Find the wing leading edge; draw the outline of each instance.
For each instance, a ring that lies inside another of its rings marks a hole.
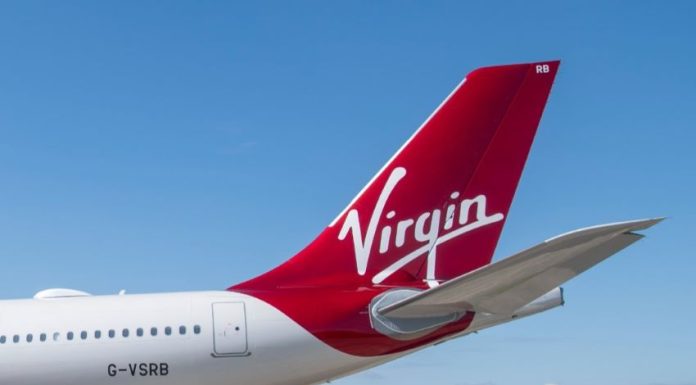
[[[439,286],[374,309],[380,316],[397,319],[444,317],[470,311],[501,315],[511,315],[524,306],[556,288],[567,281],[635,242],[644,236],[634,232],[649,228],[663,219],[655,218],[602,225],[581,229],[560,235],[510,257],[455,278]]]

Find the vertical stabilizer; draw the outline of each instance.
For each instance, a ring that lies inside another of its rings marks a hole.
[[[241,288],[264,288],[290,286],[314,287],[319,286],[433,286],[489,263],[500,235],[559,65],[558,61],[488,67],[472,71],[415,133],[322,233],[302,251],[285,263],[266,274],[237,286]]]

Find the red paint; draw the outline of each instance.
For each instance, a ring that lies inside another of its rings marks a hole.
[[[396,155],[333,226],[327,227],[313,242],[291,259],[269,272],[229,289],[255,296],[278,308],[324,342],[346,353],[363,356],[383,355],[407,350],[466,329],[472,318],[471,314],[424,337],[409,341],[394,340],[372,330],[367,312],[371,299],[386,290],[396,287],[414,287],[426,289],[427,253],[419,256],[379,284],[372,284],[373,277],[412,251],[430,243],[416,239],[412,226],[402,246],[396,246],[394,239],[398,222],[410,218],[415,220],[427,212],[431,220],[438,209],[444,218],[449,205],[481,195],[486,196],[485,215],[501,213],[500,219],[436,246],[435,277],[439,280],[448,280],[490,263],[559,64],[550,62],[490,67],[475,70],[467,76],[466,80],[422,127],[403,150]],[[363,239],[373,211],[389,177],[399,167],[407,170],[389,195],[379,220],[365,275],[359,274],[351,231],[341,240],[339,234],[351,209],[357,210]],[[380,231],[387,225],[392,226],[391,242],[386,252],[380,253]],[[446,229],[443,218],[439,225],[439,238],[460,227],[458,222]],[[470,222],[476,220],[475,204],[469,214]],[[459,199],[451,198],[453,192],[459,192]],[[387,215],[391,210],[396,212],[391,219]]]

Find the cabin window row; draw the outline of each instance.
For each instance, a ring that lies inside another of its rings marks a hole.
[[[102,337],[112,339],[117,337],[128,338],[131,334],[131,329],[125,328],[117,331],[116,329],[109,329],[103,335],[101,330],[95,330],[91,337],[95,340],[100,340]],[[23,337],[15,333],[11,338],[0,334],[0,344],[5,344],[11,342],[16,344],[23,340],[29,344],[35,340],[34,334],[28,333]],[[162,335],[169,336],[177,334],[182,336],[187,334],[187,327],[182,325],[175,329],[169,326],[163,328]],[[64,334],[67,341],[72,341],[77,339],[82,340],[86,340],[90,337],[90,333],[84,330],[77,333],[70,331]],[[159,335],[160,329],[156,327],[152,327],[147,331],[143,328],[135,328],[134,335],[138,337],[143,337],[147,334],[154,337]],[[63,335],[59,332],[55,332],[50,335],[50,339],[57,342],[60,341]],[[36,339],[41,342],[46,342],[49,338],[49,334],[45,333],[39,333]],[[201,333],[201,325],[193,325],[193,334],[197,335]]]

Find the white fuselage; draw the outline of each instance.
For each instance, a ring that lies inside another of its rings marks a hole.
[[[323,343],[275,308],[251,296],[227,291],[163,294],[98,296],[1,301],[0,306],[0,385],[52,385],[137,384],[198,385],[308,384],[325,381],[387,360],[392,357],[358,357],[339,352]]]
[[[304,385],[325,382],[389,361],[436,343],[557,306],[563,301],[554,295],[551,302],[544,297],[511,318],[477,314],[467,330],[400,353],[366,357],[343,353],[320,340],[276,308],[257,298],[233,291],[208,291],[157,294],[55,297],[0,301],[0,385],[84,385],[107,384],[131,385],[150,384],[185,385]]]

